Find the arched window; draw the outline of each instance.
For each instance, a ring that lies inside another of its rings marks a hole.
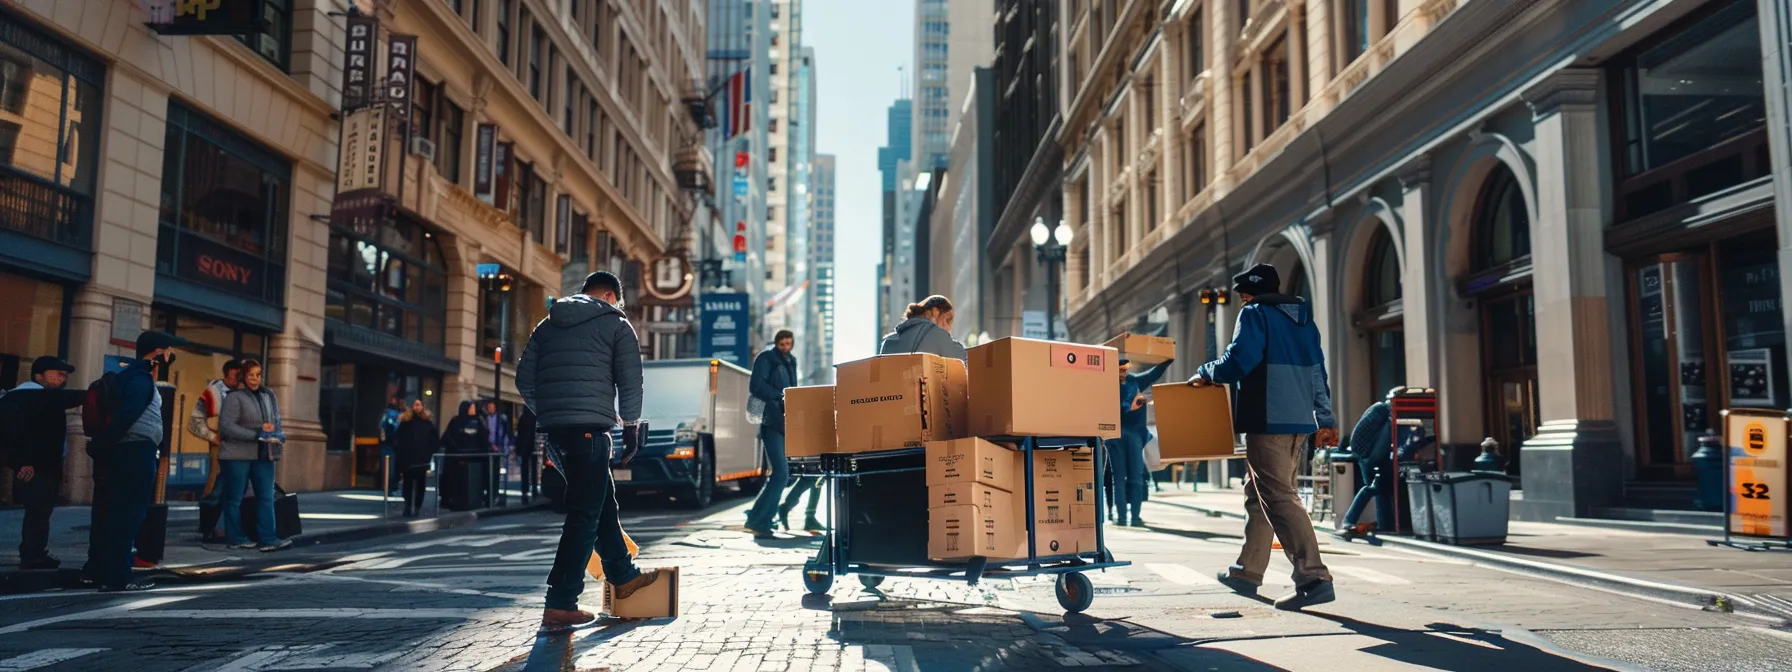
[[[1311,288],[1304,265],[1300,261],[1295,261],[1284,275],[1283,280],[1284,291],[1287,295],[1299,297],[1311,304],[1313,299]]]
[[[1523,193],[1514,174],[1502,164],[1495,168],[1483,190],[1476,206],[1476,241],[1475,266],[1478,271],[1499,267],[1530,256],[1529,218]]]
[[[1398,256],[1393,239],[1385,227],[1378,224],[1371,247],[1365,282],[1365,292],[1363,305],[1370,308],[1390,304],[1402,297],[1401,270]]]

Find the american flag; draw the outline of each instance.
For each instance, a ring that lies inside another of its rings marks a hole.
[[[744,71],[730,76],[727,87],[727,104],[725,108],[726,122],[724,129],[726,138],[731,139],[750,130],[751,94],[750,73]]]

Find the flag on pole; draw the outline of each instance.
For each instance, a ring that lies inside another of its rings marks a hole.
[[[750,72],[743,71],[730,76],[727,88],[727,96],[725,137],[731,139],[750,130],[751,93]]]

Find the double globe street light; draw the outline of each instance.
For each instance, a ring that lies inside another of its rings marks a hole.
[[[1047,276],[1048,292],[1048,300],[1046,314],[1046,337],[1048,341],[1055,337],[1055,325],[1057,317],[1059,275],[1055,266],[1064,262],[1067,255],[1067,248],[1075,235],[1066,223],[1059,219],[1055,227],[1048,227],[1043,217],[1037,217],[1030,230],[1030,236],[1037,254],[1038,261],[1043,265]]]

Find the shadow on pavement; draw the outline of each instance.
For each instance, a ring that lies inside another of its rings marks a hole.
[[[1403,664],[1431,669],[1467,672],[1522,670],[1526,672],[1573,672],[1615,669],[1593,665],[1504,636],[1500,631],[1448,623],[1429,623],[1422,629],[1406,629],[1365,622],[1342,616],[1316,612],[1301,612],[1306,615],[1341,625],[1348,633],[1329,632],[1281,636],[1249,637],[1206,640],[1159,655],[1183,667],[1229,670],[1238,669],[1281,669],[1279,652],[1301,651],[1301,657],[1311,660],[1364,654]],[[1378,641],[1364,646],[1360,640],[1340,639],[1352,635]],[[1320,643],[1327,638],[1339,639],[1330,645]],[[1262,656],[1272,660],[1263,661],[1252,656]]]

